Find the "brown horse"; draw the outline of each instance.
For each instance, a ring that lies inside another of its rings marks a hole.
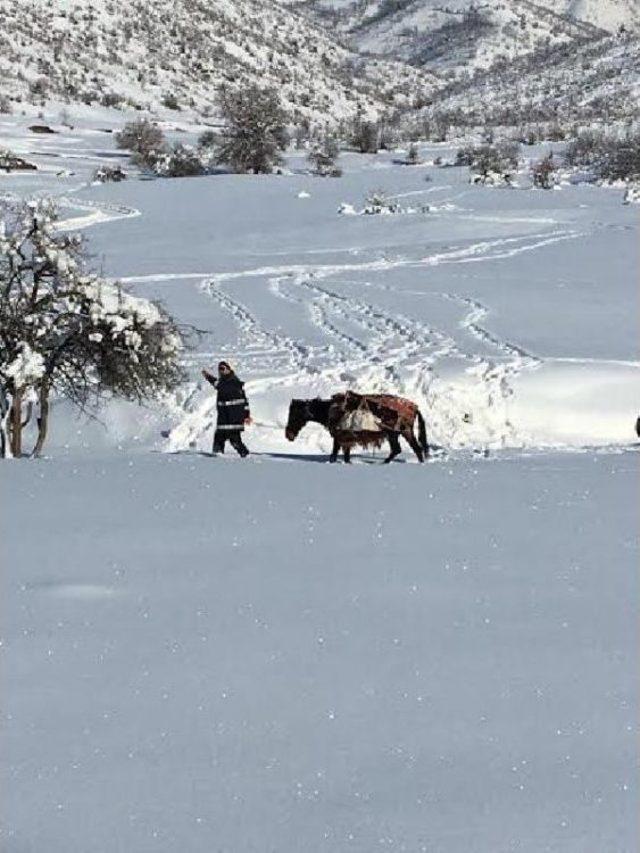
[[[358,445],[364,447],[373,446],[380,447],[385,439],[390,443],[390,454],[383,462],[390,463],[401,451],[399,436],[403,437],[411,447],[420,462],[430,454],[424,419],[416,404],[404,398],[388,395],[358,394],[349,391],[344,394],[336,394],[326,401],[319,398],[308,400],[295,399],[291,401],[285,435],[289,441],[294,441],[303,427],[310,421],[318,423],[325,427],[333,437],[333,447],[330,457],[331,462],[336,462],[341,449],[346,463],[350,463],[351,447]],[[418,438],[414,434],[414,424],[417,420],[418,426]]]

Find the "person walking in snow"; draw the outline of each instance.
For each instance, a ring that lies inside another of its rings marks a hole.
[[[218,377],[205,370],[201,371],[204,378],[217,390],[217,423],[213,443],[213,454],[223,453],[227,439],[242,458],[248,455],[249,451],[243,442],[241,434],[245,426],[251,423],[249,404],[244,389],[244,384],[235,374],[228,362],[222,360],[218,366]]]

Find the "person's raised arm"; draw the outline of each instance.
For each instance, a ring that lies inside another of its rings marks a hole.
[[[216,387],[218,381],[216,377],[205,369],[203,369],[202,372],[203,377],[212,385]]]

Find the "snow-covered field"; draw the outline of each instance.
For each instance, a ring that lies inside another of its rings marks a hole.
[[[2,646],[4,694],[3,851],[117,851],[395,851],[631,853],[638,841],[634,740],[637,735],[637,465],[635,425],[640,399],[640,366],[637,353],[637,209],[621,204],[622,191],[570,184],[550,192],[530,190],[524,173],[516,190],[470,187],[465,169],[394,165],[397,154],[342,156],[343,179],[322,179],[306,174],[302,155],[291,155],[287,176],[220,176],[88,186],[91,170],[118,155],[98,124],[32,140],[22,121],[6,116],[0,122],[0,143],[50,169],[27,176],[0,176],[0,194],[55,193],[68,227],[86,230],[97,265],[139,296],[160,298],[178,318],[205,331],[188,357],[190,381],[178,396],[146,411],[114,403],[94,422],[79,421],[63,404],[55,408],[47,459],[2,465],[5,578]],[[383,453],[358,455],[352,467],[324,465],[328,437],[310,425],[291,446],[282,431],[291,397],[326,395],[347,388],[401,393],[419,402],[436,451],[430,464],[369,465]],[[246,381],[255,424],[247,433],[251,460],[209,458],[215,402],[199,371],[229,359]],[[401,205],[398,215],[358,215],[372,189],[383,189]],[[443,145],[420,149],[425,162],[453,153]]]

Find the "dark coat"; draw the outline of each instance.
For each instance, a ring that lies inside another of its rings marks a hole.
[[[249,404],[244,389],[244,383],[233,373],[232,373],[219,378],[208,375],[207,380],[217,389],[217,424],[216,429],[220,431],[230,431],[243,430],[245,421],[250,415]]]

